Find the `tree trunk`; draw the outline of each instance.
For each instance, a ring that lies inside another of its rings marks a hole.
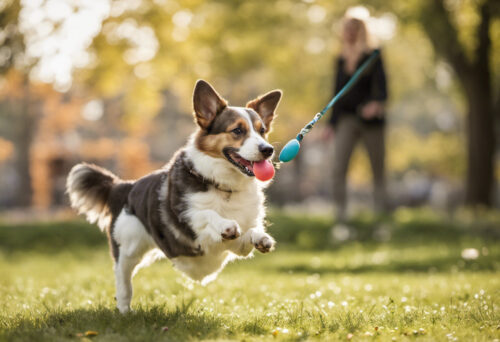
[[[462,84],[467,97],[469,106],[468,125],[468,168],[466,184],[466,204],[491,206],[493,202],[494,174],[495,134],[495,120],[493,110],[493,99],[490,57],[491,46],[490,27],[493,3],[488,1],[482,4],[479,9],[481,21],[477,29],[477,38],[478,42],[475,52],[475,59],[470,65],[470,69],[467,74],[468,82]]]
[[[493,198],[494,178],[495,129],[492,105],[491,90],[489,86],[489,75],[483,75],[476,73],[466,89],[469,111],[467,121],[468,155],[467,160],[468,167],[466,183],[466,196],[465,201],[467,205],[480,205],[491,206]]]
[[[28,76],[25,76],[24,87],[24,96],[19,115],[19,122],[17,135],[16,158],[15,168],[19,181],[15,203],[17,206],[26,207],[31,205],[33,193],[31,179],[31,159],[30,152],[36,125],[34,118],[31,112],[30,101],[31,103],[30,86]]]
[[[472,60],[467,59],[464,50],[458,39],[458,32],[444,6],[444,0],[426,0],[419,15],[424,29],[438,54],[445,58],[453,68],[464,91],[468,106],[467,127],[467,159],[466,196],[465,201],[467,205],[480,205],[491,206],[493,201],[495,137],[495,124],[493,109],[490,56],[491,46],[490,32],[489,32],[494,1],[490,0],[485,1],[479,6],[478,10],[481,20],[476,31],[477,43]]]

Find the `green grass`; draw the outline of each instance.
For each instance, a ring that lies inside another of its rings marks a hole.
[[[172,269],[167,260],[140,271],[134,279],[133,313],[121,316],[114,308],[114,280],[106,239],[97,229],[81,221],[16,225],[0,224],[0,341],[54,341],[67,340],[124,341],[128,340],[147,341],[232,340],[241,341],[284,340],[294,341],[311,340],[324,341],[328,340],[383,341],[394,339],[401,341],[489,341],[500,338],[500,268],[499,219],[495,216],[470,217],[465,214],[452,221],[426,211],[402,211],[390,217],[359,216],[350,223],[357,231],[357,240],[340,243],[330,241],[331,220],[321,217],[291,216],[276,212],[268,219],[273,223],[270,229],[279,242],[274,253],[236,262],[228,266],[214,282],[204,287],[189,281]],[[477,248],[481,255],[476,260],[463,260],[460,255],[464,248]],[[97,331],[96,337],[82,337],[86,331]]]

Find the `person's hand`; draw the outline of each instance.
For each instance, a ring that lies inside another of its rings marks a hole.
[[[376,117],[381,117],[383,114],[383,106],[380,102],[376,101],[371,101],[366,104],[362,107],[361,114],[364,119],[372,119]]]
[[[334,129],[331,125],[327,125],[323,128],[321,137],[323,141],[329,141],[334,138],[335,133]]]

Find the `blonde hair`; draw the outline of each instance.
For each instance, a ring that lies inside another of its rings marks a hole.
[[[344,35],[347,25],[353,25],[356,27],[357,35],[356,40],[354,44],[346,44],[344,40],[342,42],[341,54],[348,63],[347,68],[352,71],[355,67],[357,62],[363,53],[371,52],[376,46],[376,41],[369,31],[366,22],[370,15],[367,9],[361,6],[357,6],[355,7],[349,8],[343,18],[342,35]]]

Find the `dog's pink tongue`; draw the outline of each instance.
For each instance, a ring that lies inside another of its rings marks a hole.
[[[266,181],[272,179],[275,173],[274,167],[273,166],[271,162],[267,160],[263,160],[263,161],[253,163],[253,171],[257,179],[261,181]]]

